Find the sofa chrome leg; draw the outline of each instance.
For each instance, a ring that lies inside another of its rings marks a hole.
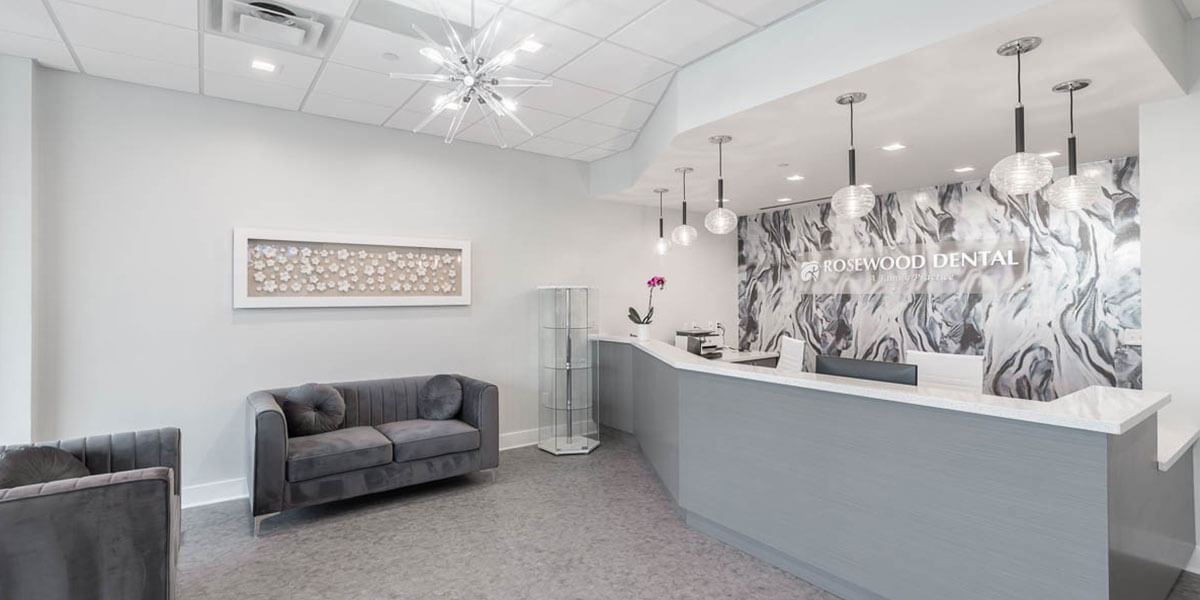
[[[495,483],[497,475],[498,468],[494,467],[495,468],[485,469],[481,470],[482,473],[488,473],[490,476],[490,482]]]
[[[254,516],[253,521],[253,533],[254,537],[258,537],[260,530],[260,526],[263,520],[280,514],[279,512],[275,512],[266,514]]]

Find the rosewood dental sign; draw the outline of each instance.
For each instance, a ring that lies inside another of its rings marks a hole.
[[[851,253],[811,252],[797,255],[797,271],[801,289],[810,294],[866,294],[889,293],[924,294],[933,293],[989,293],[1010,290],[1024,279],[1028,244],[1024,241],[922,244]]]

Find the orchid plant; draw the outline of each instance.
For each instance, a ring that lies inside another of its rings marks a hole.
[[[653,301],[653,293],[656,288],[661,289],[665,288],[665,279],[660,276],[653,276],[646,282],[649,289],[649,297],[647,310],[644,316],[640,315],[634,307],[630,307],[628,316],[631,321],[636,324],[650,324],[652,321],[654,310],[652,303]]]

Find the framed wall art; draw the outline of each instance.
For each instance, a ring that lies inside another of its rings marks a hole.
[[[236,228],[234,232],[234,308],[405,306],[470,305],[470,241],[443,240],[247,228]]]

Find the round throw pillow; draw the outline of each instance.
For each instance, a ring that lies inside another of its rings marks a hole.
[[[437,375],[428,380],[420,391],[417,406],[419,415],[422,419],[433,420],[446,420],[454,417],[459,413],[462,403],[462,387],[458,379],[449,375]]]
[[[345,414],[345,402],[341,394],[334,387],[324,384],[309,383],[289,390],[281,404],[290,437],[305,436],[328,432],[338,429],[342,425]]]
[[[82,462],[69,452],[53,447],[25,446],[6,450],[0,456],[0,488],[8,488],[86,476],[91,473]]]

